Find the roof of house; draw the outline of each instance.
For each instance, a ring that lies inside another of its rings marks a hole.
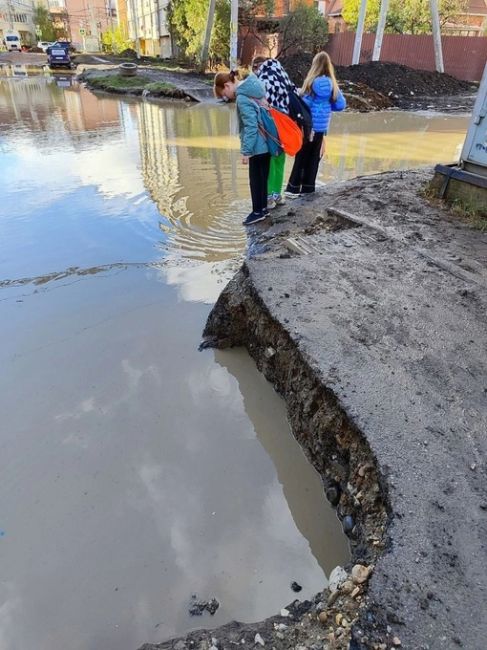
[[[476,14],[487,15],[487,0],[469,0],[467,14]]]
[[[343,0],[329,0],[329,3],[326,9],[326,15],[329,16],[338,16],[342,14],[343,6]]]

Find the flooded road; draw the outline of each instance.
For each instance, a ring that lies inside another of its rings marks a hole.
[[[304,587],[299,597],[308,598],[324,586],[331,568],[348,560],[347,545],[334,514],[324,501],[320,481],[290,434],[282,402],[242,350],[196,352],[209,307],[242,259],[247,241],[240,220],[249,211],[246,171],[239,163],[234,111],[227,107],[164,105],[97,97],[71,83],[70,77],[21,76],[0,80],[0,406],[3,415],[0,436],[0,649],[11,650],[66,648],[77,650],[133,650],[146,641],[159,641],[196,627],[219,625],[232,619],[251,621],[271,615],[295,597],[289,586],[294,579]],[[336,121],[321,179],[338,178],[395,167],[451,160],[462,140],[467,118],[380,114],[371,116],[347,115]],[[187,610],[193,593],[202,598],[216,597],[222,604],[214,617],[190,618]]]

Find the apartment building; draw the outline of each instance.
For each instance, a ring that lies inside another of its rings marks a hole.
[[[134,41],[136,49],[141,55],[156,56],[163,58],[168,58],[172,56],[172,43],[167,20],[167,11],[170,0],[126,0],[127,10],[129,38]]]
[[[66,12],[68,17],[71,36],[71,40],[76,48],[82,51],[101,51],[101,38],[103,33],[117,25],[117,12],[113,0],[65,0]]]
[[[0,43],[2,43],[6,31],[11,30],[19,31],[23,45],[32,45],[36,43],[36,32],[33,18],[34,4],[33,0],[0,0]]]

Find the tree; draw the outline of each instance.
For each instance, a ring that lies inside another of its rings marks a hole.
[[[359,12],[361,4],[361,0],[344,0],[342,12],[342,16],[345,21],[352,29],[356,30],[358,22]],[[366,32],[375,31],[378,21],[380,5],[380,0],[368,0],[364,29]],[[391,14],[391,6],[394,0],[391,0],[389,7],[388,18]]]
[[[267,48],[269,58],[271,56],[278,43],[279,20],[272,18],[274,11],[274,0],[241,0],[239,3],[239,26],[246,28],[244,39],[244,43],[247,36],[251,36],[260,43],[263,47]]]
[[[42,5],[39,4],[34,7],[33,18],[34,23],[40,32],[40,39],[44,41],[56,41],[56,34],[49,11]]]
[[[208,11],[208,0],[172,0],[169,10],[169,22],[176,42],[188,59],[198,60],[201,53]],[[230,28],[230,0],[216,0],[215,15],[209,50],[209,56],[212,61],[228,60],[229,52]]]
[[[429,0],[391,0],[387,17],[385,32],[392,33],[427,34],[431,33],[431,18],[429,4]],[[440,25],[443,26],[457,16],[464,14],[467,10],[468,0],[439,0],[439,7]],[[344,0],[343,13],[344,20],[353,28],[357,27],[360,0]],[[368,0],[365,27],[366,31],[376,31],[380,7],[380,0]]]
[[[133,41],[128,38],[126,26],[119,25],[116,27],[108,30],[103,33],[101,39],[104,51],[117,54],[128,48],[133,48]]]
[[[397,15],[402,19],[400,22],[400,33],[425,34],[431,33],[431,17],[429,4],[428,0],[407,0],[401,5],[398,0],[394,0],[394,4]],[[466,13],[468,6],[467,0],[439,0],[438,5],[439,10],[440,26],[443,26],[460,15]]]
[[[327,21],[319,11],[315,5],[311,6],[302,3],[297,5],[296,9],[283,18],[279,26],[279,41],[280,45],[278,55],[279,58],[288,52],[303,51],[314,53],[323,48],[328,39],[328,32]]]
[[[319,12],[316,6],[310,6],[301,2],[282,19],[272,17],[274,10],[274,0],[244,0],[240,6],[239,24],[248,27],[248,32],[266,48],[270,58],[277,49],[277,58],[284,56],[290,52],[304,51],[314,53],[322,48],[327,41],[328,29],[327,22]]]

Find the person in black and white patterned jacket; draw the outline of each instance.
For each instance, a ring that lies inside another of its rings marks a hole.
[[[275,59],[262,57],[255,57],[252,63],[252,70],[257,76],[264,86],[266,93],[266,99],[269,105],[281,111],[286,114],[289,114],[289,93],[298,91],[279,61]],[[268,208],[273,208],[284,202],[282,196],[282,190],[284,177],[285,159],[285,154],[283,153],[278,156],[272,156],[270,166],[268,181],[268,198],[267,202]]]

